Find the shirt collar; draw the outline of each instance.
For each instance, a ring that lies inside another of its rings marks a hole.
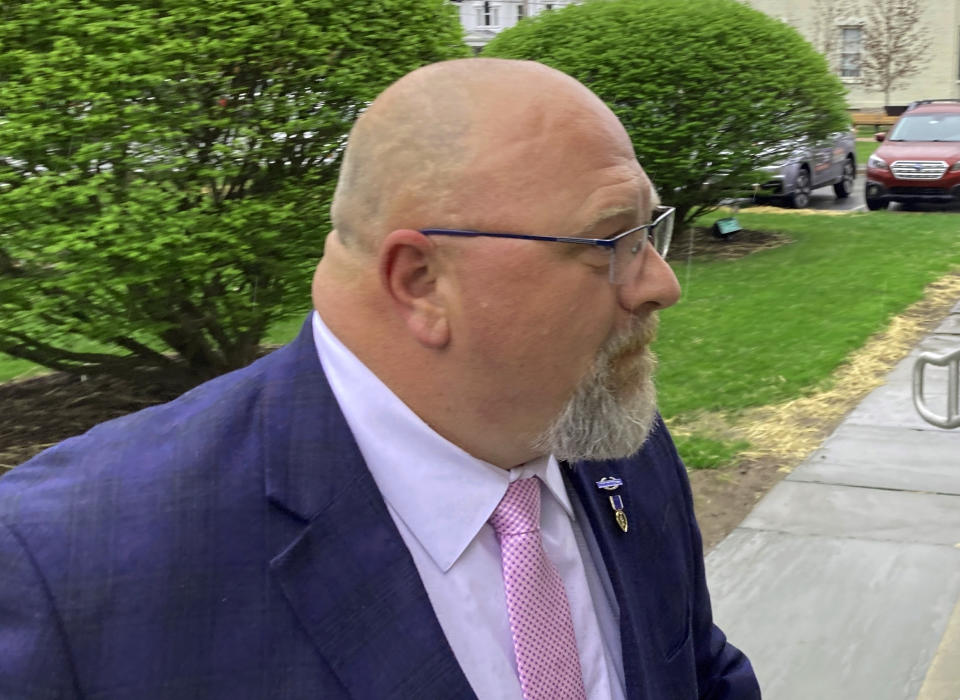
[[[504,470],[472,456],[434,431],[407,406],[328,329],[315,311],[312,321],[316,348],[329,383],[368,467],[384,499],[424,548],[442,571],[449,570],[483,526],[503,496],[509,483],[517,479],[537,476],[570,517],[574,517],[558,463],[553,456],[544,456],[510,470]]]

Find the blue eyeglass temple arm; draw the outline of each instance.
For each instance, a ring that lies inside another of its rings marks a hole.
[[[593,245],[606,248],[612,248],[621,236],[611,239],[596,239],[572,237],[564,237],[542,236],[508,233],[499,233],[449,229],[422,229],[421,233],[428,235],[440,235],[470,237],[490,237],[529,240],[538,240]]]
[[[608,239],[600,239],[576,237],[565,237],[543,236],[509,233],[487,232],[453,229],[422,229],[421,233],[428,235],[440,235],[470,237],[490,237],[527,240],[535,240],[570,243],[592,245],[605,248],[612,249],[619,240],[638,230],[646,229],[649,236],[655,226],[671,215],[676,210],[672,207],[659,206],[654,209],[655,218],[653,222],[632,228]]]

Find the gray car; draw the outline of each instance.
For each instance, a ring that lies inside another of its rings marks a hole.
[[[793,208],[805,208],[809,205],[811,193],[814,189],[832,185],[837,199],[847,198],[852,192],[856,173],[855,140],[853,131],[843,131],[833,133],[814,144],[804,138],[781,146],[776,150],[789,151],[787,156],[759,171],[770,176],[768,180],[755,184],[753,199],[765,202],[770,201]]]

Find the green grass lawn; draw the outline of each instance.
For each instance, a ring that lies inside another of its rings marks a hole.
[[[265,342],[269,344],[282,344],[292,339],[299,331],[309,307],[301,311],[294,312],[288,317],[273,324],[268,331]],[[16,359],[0,353],[0,382],[16,378],[25,378],[48,371],[44,368],[27,361]],[[89,342],[83,342],[73,349],[85,352],[94,352],[104,350],[104,346]]]
[[[855,134],[857,138],[872,138],[877,131],[873,126],[860,126],[855,129]]]
[[[874,140],[868,141],[858,141],[855,142],[855,157],[858,168],[866,166],[867,160],[872,153],[879,147],[880,143]]]
[[[855,155],[857,164],[859,168],[865,167],[867,160],[880,144],[874,139],[876,131],[872,126],[863,126],[856,129],[856,134],[857,140],[855,143]],[[860,139],[869,139],[869,141],[859,140]]]
[[[844,215],[740,212],[737,217],[744,228],[788,234],[793,242],[735,260],[683,260],[673,263],[684,292],[679,304],[663,312],[657,351],[661,358],[658,380],[661,411],[667,419],[677,418],[688,424],[704,411],[734,418],[744,409],[778,403],[825,388],[830,376],[849,354],[922,295],[926,284],[960,266],[960,218],[954,213],[869,212]],[[728,460],[745,445],[715,440],[711,435],[695,433],[677,438],[681,452],[690,467],[716,466]],[[295,336],[306,313],[299,310],[272,327],[267,341],[280,344]],[[34,365],[0,356],[0,381],[38,370]],[[673,252],[683,251],[684,237],[678,233]],[[704,226],[727,213],[717,214],[699,222]]]
[[[680,417],[686,423],[699,412],[719,412],[730,417],[747,408],[777,403],[822,389],[831,374],[850,352],[862,346],[869,336],[885,327],[890,318],[921,297],[925,285],[960,265],[960,218],[950,213],[871,212],[837,216],[750,213],[742,210],[737,217],[744,228],[786,233],[794,242],[733,261],[681,261],[673,264],[684,291],[679,305],[663,312],[657,350],[661,359],[658,380],[661,412],[668,418]],[[705,466],[726,460],[740,445],[712,444],[706,436],[695,436],[688,448],[681,444],[681,451],[690,466]],[[683,250],[683,236],[673,244],[675,250]],[[700,222],[710,224],[716,216]]]
[[[9,380],[15,378],[23,378],[44,372],[44,369],[28,361],[16,359],[0,353],[0,382]]]
[[[287,318],[273,324],[270,328],[267,334],[266,342],[272,344],[283,344],[293,339],[299,332],[307,314],[310,309],[309,305],[308,307],[295,313]]]

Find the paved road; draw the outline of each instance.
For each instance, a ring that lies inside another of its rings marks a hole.
[[[745,521],[707,556],[707,571],[717,622],[753,661],[766,700],[957,700],[960,696],[960,429],[942,430],[926,424],[915,413],[911,399],[912,366],[918,351],[946,352],[960,345],[960,302],[948,317],[848,416],[818,450],[760,501]],[[928,404],[939,413],[946,413],[946,370],[927,378]]]
[[[836,199],[832,186],[823,187],[813,191],[809,208],[817,210],[850,211],[866,211],[864,192],[865,184],[865,177],[863,173],[859,172],[855,181],[853,193],[848,198],[840,200]],[[946,209],[942,206],[930,205],[918,205],[918,211],[959,211],[960,207],[955,206]],[[749,200],[740,200],[740,205],[745,209],[751,206]],[[900,205],[895,203],[890,205],[890,210],[900,210]]]
[[[815,189],[811,196],[811,203],[809,208],[814,209],[844,211],[857,210],[866,211],[864,192],[865,182],[865,175],[858,173],[857,178],[854,184],[853,193],[845,199],[840,200],[836,199],[832,186]]]
[[[865,179],[863,174],[858,174],[852,195],[845,199],[839,200],[835,197],[832,186],[822,187],[813,191],[809,208],[821,210],[836,210],[840,211],[853,210],[865,211],[864,187]],[[740,200],[740,207],[747,209],[752,203],[748,200]]]

